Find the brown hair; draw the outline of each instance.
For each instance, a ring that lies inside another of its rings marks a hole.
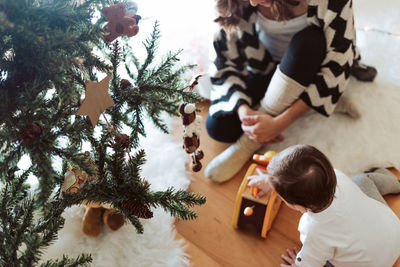
[[[324,154],[314,147],[309,145],[297,145],[288,148],[273,157],[268,166],[267,171],[269,175],[270,182],[275,191],[287,202],[291,204],[298,204],[314,212],[319,212],[326,208],[331,202],[334,196],[337,182],[334,170],[330,162]]]
[[[216,0],[216,8],[218,16],[214,21],[218,23],[222,26],[227,30],[229,30],[238,26],[242,13],[243,8],[249,5],[249,0]],[[276,20],[286,20],[293,15],[291,10],[288,6],[297,6],[300,2],[296,0],[272,0],[271,8]]]

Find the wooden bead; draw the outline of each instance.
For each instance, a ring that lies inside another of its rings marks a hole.
[[[196,162],[198,163],[192,164],[192,170],[195,172],[199,172],[202,168],[202,166],[201,162]]]
[[[202,158],[203,160],[204,155],[203,151],[199,149],[195,151],[195,156],[197,161],[201,160]]]
[[[246,207],[244,210],[244,215],[247,216],[251,216],[253,213],[254,212],[252,207]]]

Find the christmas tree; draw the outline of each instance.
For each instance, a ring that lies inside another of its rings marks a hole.
[[[160,62],[156,62],[156,50],[160,35],[157,23],[144,45],[148,54],[144,60],[139,60],[123,38],[114,36],[111,27],[105,28],[105,13],[96,21],[95,16],[107,4],[99,0],[92,0],[76,2],[69,0],[0,0],[0,100],[0,175],[1,179],[0,216],[0,266],[31,266],[39,261],[41,250],[50,244],[57,236],[58,230],[63,227],[64,219],[60,216],[66,208],[76,204],[97,202],[106,203],[116,209],[142,233],[144,229],[138,218],[152,218],[152,208],[162,207],[173,216],[183,219],[195,219],[196,215],[191,206],[205,204],[205,197],[182,190],[151,191],[149,183],[141,175],[141,166],[145,161],[145,151],[140,149],[139,136],[146,135],[142,120],[147,116],[162,130],[168,134],[167,127],[160,117],[163,112],[177,116],[180,102],[198,102],[200,97],[188,90],[182,76],[189,66],[178,66],[178,52],[167,54]],[[76,266],[90,262],[90,255],[83,254],[75,259],[64,258],[44,263],[43,266]],[[64,180],[68,172],[77,175],[85,173],[85,179],[81,180],[66,190]],[[31,166],[20,171],[17,166],[24,155],[30,157]],[[34,192],[27,182],[29,175],[35,175],[40,183]],[[140,18],[134,14],[129,16],[124,13],[123,19],[129,27]],[[125,67],[127,77],[121,78],[120,72],[120,66]],[[91,151],[81,151],[84,143],[90,144]],[[62,162],[62,168],[57,168],[55,162]],[[97,77],[106,74],[105,79]]]

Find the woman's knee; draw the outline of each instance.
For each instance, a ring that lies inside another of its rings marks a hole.
[[[235,142],[243,133],[241,127],[241,123],[237,115],[236,114],[228,116],[212,116],[208,115],[206,122],[206,128],[208,133],[210,137],[218,141],[223,142]]]
[[[297,43],[297,45],[301,46],[302,48],[308,52],[314,52],[316,51],[320,53],[325,53],[326,51],[326,39],[324,34],[322,30],[316,26],[309,26],[295,34],[293,37],[292,42]]]
[[[320,69],[322,62],[326,55],[326,39],[322,30],[315,26],[309,26],[294,35],[284,56],[282,59],[280,67],[281,71],[298,82],[306,86],[311,83],[315,75]]]

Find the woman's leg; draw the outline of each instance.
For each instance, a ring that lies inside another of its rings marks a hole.
[[[395,193],[400,193],[400,183],[397,177],[388,170],[383,168],[380,168],[372,172],[363,173],[356,176],[352,178],[353,182],[357,184],[362,191],[368,196],[387,205],[386,201],[384,200],[382,196],[388,194]]]
[[[281,113],[299,98],[300,94],[304,91],[306,86],[311,83],[320,66],[325,55],[325,38],[321,30],[314,26],[310,26],[299,32],[292,38],[290,45],[281,62],[281,66],[275,71],[267,88],[267,92],[262,97],[260,110],[275,116]],[[238,172],[246,162],[262,145],[249,139],[244,133],[236,142],[211,161],[207,166],[205,170],[205,176],[216,182],[223,182],[228,180]]]
[[[295,34],[290,42],[289,46],[272,78],[267,91],[264,97],[261,101],[262,108],[269,114],[274,116],[278,115],[293,104],[305,90],[308,85],[312,83],[316,74],[319,70],[326,53],[326,41],[322,30],[315,26],[310,26]]]
[[[251,157],[253,153],[261,147],[260,144],[249,139],[243,132],[241,128],[241,122],[236,112],[234,114],[227,116],[225,115],[212,117],[208,116],[206,123],[207,130],[210,136],[217,141],[226,142],[236,142],[229,147],[211,161],[207,166],[205,170],[205,176],[210,179],[216,182],[223,182],[229,179],[238,172],[246,161]],[[259,103],[260,100],[264,95],[271,77],[272,76],[267,77],[258,75],[250,75],[246,81],[247,88],[250,92],[254,103]]]
[[[223,116],[212,116],[208,115],[206,122],[206,128],[208,133],[210,137],[218,141],[223,142],[227,142],[231,143],[236,141],[243,133],[241,127],[241,123],[236,113],[231,115]]]
[[[223,113],[219,114],[218,113],[213,116],[208,116],[206,120],[206,128],[210,137],[218,141],[223,142],[228,142],[232,143],[238,140],[243,133],[241,126],[241,122],[236,112],[228,115]],[[248,93],[251,97],[253,102],[258,104],[263,97],[267,88],[272,75],[269,76],[249,74],[246,78],[246,85]]]

